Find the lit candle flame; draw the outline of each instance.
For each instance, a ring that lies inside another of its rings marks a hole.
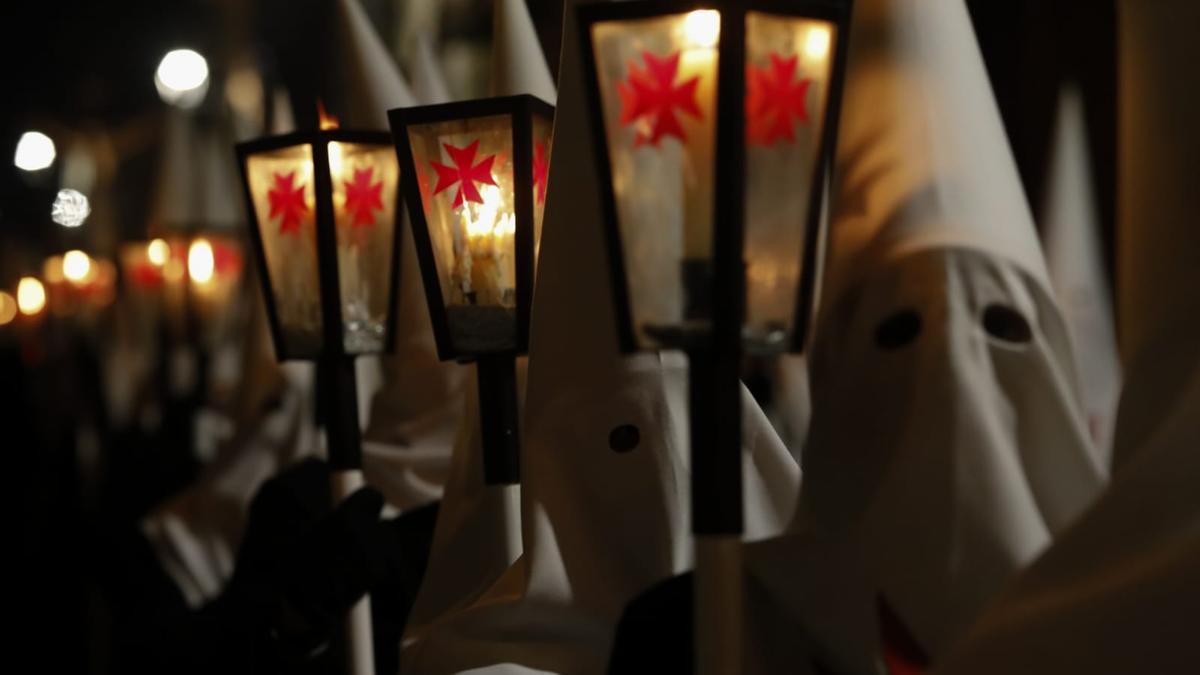
[[[829,28],[824,26],[815,26],[809,30],[805,40],[804,50],[806,55],[813,59],[823,59],[827,57],[830,49],[831,41],[831,34]]]
[[[340,126],[338,118],[328,113],[325,108],[322,101],[318,100],[319,126],[320,130],[336,130]]]
[[[188,254],[188,273],[193,282],[202,284],[210,282],[213,278],[215,269],[215,260],[212,246],[205,238],[199,238],[191,243]]]
[[[720,32],[720,13],[715,10],[696,10],[689,13],[684,19],[684,31],[691,46],[703,48],[710,48],[715,47],[718,41]]]
[[[170,248],[166,241],[160,238],[156,238],[147,244],[147,259],[153,265],[159,267],[165,266],[168,260],[170,252]]]

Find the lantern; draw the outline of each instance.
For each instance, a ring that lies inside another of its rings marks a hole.
[[[607,235],[620,343],[625,351],[676,348],[691,355],[694,527],[697,533],[735,534],[741,531],[740,437],[738,371],[743,350],[761,353],[801,350],[812,305],[823,191],[833,150],[847,40],[848,3],[820,0],[783,4],[717,2],[706,4],[636,1],[580,6],[578,13]]]
[[[236,147],[259,271],[278,359],[317,360],[321,403],[325,421],[330,468],[334,471],[335,494],[347,495],[361,484],[361,433],[358,420],[357,389],[353,359],[359,355],[390,351],[394,333],[398,256],[396,232],[399,170],[388,132],[340,130],[322,114],[322,129],[249,141]]]
[[[619,273],[614,276],[621,342],[626,350],[687,347],[712,335],[717,312],[728,309],[739,326],[745,348],[755,352],[801,351],[812,306],[823,187],[832,153],[844,61],[848,2],[802,1],[794,3],[716,3],[698,9],[696,3],[632,2],[581,7],[579,13],[592,99],[592,119],[608,217],[610,249]]]
[[[553,113],[553,106],[528,94],[401,109],[388,111],[397,153],[404,168],[403,184],[436,342],[442,360],[478,361],[481,425],[488,483],[518,482],[514,359],[528,350],[529,319],[536,258],[547,185]]]
[[[51,311],[56,316],[74,315],[86,320],[94,319],[97,312],[111,303],[114,298],[116,275],[115,267],[110,261],[95,258],[80,250],[70,250],[61,255],[53,255],[43,262],[43,277]]]
[[[719,0],[705,3],[632,1],[581,6],[577,11],[608,250],[619,341],[623,351],[682,349],[688,353],[693,532],[696,536],[696,647],[701,672],[735,672],[741,669],[740,636],[721,625],[740,625],[740,584],[728,580],[741,578],[742,482],[740,367],[743,353],[801,351],[813,302],[823,196],[834,145],[847,43],[849,0],[798,0],[791,3]]]
[[[399,171],[388,134],[331,128],[255,140],[237,145],[255,250],[278,358],[314,360],[325,354],[352,356],[386,352],[392,341],[397,264],[396,211]]]

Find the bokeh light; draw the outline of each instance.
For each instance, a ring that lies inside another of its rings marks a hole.
[[[188,273],[193,282],[200,283],[207,283],[212,280],[215,269],[215,260],[213,248],[209,241],[203,238],[197,238],[190,246],[188,254]]]
[[[157,69],[155,76],[155,86],[163,101],[184,108],[191,108],[202,102],[207,91],[209,80],[209,70],[207,62],[203,56],[191,49],[177,49],[169,52],[164,56]]]
[[[55,145],[51,138],[39,131],[26,131],[19,139],[14,157],[14,165],[23,170],[32,172],[46,169],[53,164],[57,155]]]
[[[74,228],[81,226],[90,214],[90,204],[88,198],[82,193],[72,189],[63,189],[58,192],[52,207],[51,215],[54,222],[65,227]]]
[[[30,316],[38,314],[46,307],[46,293],[43,284],[37,279],[33,277],[24,277],[19,280],[17,291],[17,305],[20,312],[25,315]]]

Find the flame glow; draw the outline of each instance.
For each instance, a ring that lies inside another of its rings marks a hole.
[[[322,101],[318,100],[319,128],[322,130],[337,130],[340,126],[338,118],[328,113],[325,108]]]
[[[168,243],[160,237],[151,241],[147,246],[147,258],[150,263],[158,267],[164,267],[169,259],[170,249]]]
[[[0,291],[0,326],[6,325],[14,320],[18,312],[17,303],[13,296],[6,292]]]
[[[720,13],[715,10],[696,10],[689,13],[684,20],[684,30],[689,43],[694,47],[709,48],[715,47],[718,41],[720,32]]]
[[[19,280],[17,291],[17,305],[20,312],[25,315],[30,316],[38,314],[46,307],[46,293],[43,284],[37,279],[33,277],[24,277]]]
[[[188,254],[188,273],[193,282],[202,284],[210,282],[213,278],[215,270],[215,260],[212,246],[205,238],[197,238],[190,246]]]
[[[91,260],[87,254],[80,250],[71,250],[64,254],[62,261],[62,271],[65,278],[70,281],[77,283],[82,282],[87,279],[92,267]]]
[[[816,26],[809,30],[805,39],[804,51],[807,56],[813,59],[824,59],[828,57],[831,44],[831,33],[829,28],[824,26]]]

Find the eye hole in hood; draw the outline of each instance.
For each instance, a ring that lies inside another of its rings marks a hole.
[[[1016,310],[1008,306],[997,304],[991,304],[984,310],[982,321],[984,328],[989,335],[1001,341],[1017,344],[1029,343],[1032,339],[1032,330],[1027,320]]]
[[[619,453],[626,453],[636,449],[640,442],[640,432],[637,426],[630,424],[624,424],[613,428],[609,435],[609,446],[612,451]]]
[[[893,351],[902,348],[915,341],[921,332],[922,326],[921,316],[913,309],[905,309],[889,317],[880,323],[875,332],[875,340],[878,347],[886,351]]]

